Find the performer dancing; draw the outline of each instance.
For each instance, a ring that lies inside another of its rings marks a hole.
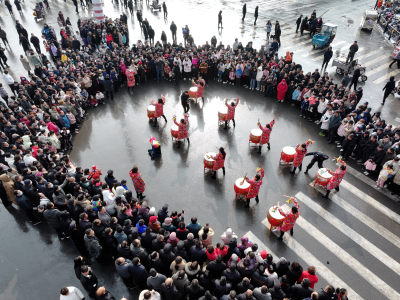
[[[279,211],[285,218],[282,223],[277,229],[281,231],[280,235],[279,240],[283,240],[283,236],[285,232],[290,231],[290,235],[293,236],[293,228],[297,219],[299,216],[299,211],[298,213],[299,206],[297,200],[293,197],[289,197],[291,198],[287,201],[289,202],[293,202],[295,206],[291,207],[291,212],[287,213],[280,208],[278,203],[278,209]]]
[[[257,168],[257,173],[253,180],[248,179],[247,175],[245,178],[245,179],[250,185],[249,191],[248,192],[246,196],[246,206],[248,209],[250,201],[251,198],[255,198],[255,200],[258,204],[259,202],[259,198],[258,196],[259,190],[262,184],[262,179],[264,176],[264,170],[261,168]]]
[[[193,85],[198,88],[197,93],[197,98],[201,97],[204,105],[204,95],[205,81],[200,75],[198,78],[197,84],[193,79],[192,81]]]
[[[220,147],[219,149],[219,153],[213,157],[212,157],[215,161],[214,165],[213,166],[213,178],[216,178],[216,174],[218,169],[222,168],[223,174],[224,176],[225,174],[225,170],[224,163],[226,155],[226,153],[223,147]]]
[[[134,68],[134,67],[131,66],[130,68],[126,69],[125,74],[127,78],[127,82],[128,92],[134,88],[135,86],[135,76],[137,72],[136,71]]]
[[[295,148],[296,153],[295,154],[293,162],[293,170],[289,173],[294,174],[297,167],[299,167],[299,170],[303,169],[302,168],[302,162],[304,157],[307,152],[307,149],[310,143],[312,143],[313,142],[309,139],[305,144],[298,144]]]
[[[337,162],[339,166],[334,173],[330,170],[327,171],[332,175],[327,185],[327,191],[324,197],[325,198],[329,198],[329,195],[332,189],[336,189],[336,191],[339,191],[339,186],[342,180],[346,173],[347,169],[347,165],[341,158],[337,158]]]
[[[269,151],[270,149],[270,143],[269,141],[271,132],[273,127],[275,123],[275,120],[272,120],[271,122],[264,127],[262,126],[260,122],[257,123],[259,127],[262,131],[262,134],[259,147],[259,151],[257,152],[261,153],[262,145],[267,144],[268,148]]]
[[[130,170],[129,174],[132,180],[137,196],[138,199],[144,199],[146,196],[143,195],[146,185],[143,179],[142,178],[137,166],[135,166]]]
[[[229,128],[228,127],[228,124],[231,119],[233,123],[234,128],[235,126],[235,110],[239,102],[239,98],[236,99],[236,102],[232,102],[229,104],[228,105],[228,100],[226,97],[225,101],[225,105],[226,105],[228,110],[227,117],[225,123],[225,129]]]
[[[188,122],[188,117],[186,112],[184,115],[184,119],[181,119],[179,124],[176,120],[176,116],[173,117],[174,124],[178,126],[178,147],[179,149],[180,145],[181,140],[186,139],[190,145],[190,141],[188,137],[188,132],[187,128]]]
[[[162,116],[167,124],[167,119],[164,114],[163,111],[163,107],[165,103],[165,97],[161,95],[161,98],[158,99],[156,103],[153,99],[151,103],[155,106],[155,122],[157,125],[157,118]]]
[[[309,169],[311,169],[316,162],[318,163],[318,167],[319,169],[323,168],[323,161],[327,160],[329,157],[329,156],[321,152],[311,152],[309,153],[308,153],[304,156],[309,156],[313,155],[313,157],[310,163],[308,164],[306,169],[304,173],[307,174]]]
[[[88,180],[92,180],[92,184],[95,180],[100,180],[100,175],[101,177],[102,173],[101,169],[99,169],[94,165],[90,171],[87,178]]]

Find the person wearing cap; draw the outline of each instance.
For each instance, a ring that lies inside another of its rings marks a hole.
[[[171,233],[176,231],[176,227],[172,224],[172,218],[168,217],[167,217],[162,224],[162,228]]]
[[[104,179],[110,190],[111,189],[115,186],[113,185],[118,182],[117,180],[114,176],[113,170],[109,170],[108,169],[107,174]]]
[[[158,233],[161,228],[161,223],[157,220],[157,216],[150,216],[148,226],[151,230],[152,232],[157,233]]]

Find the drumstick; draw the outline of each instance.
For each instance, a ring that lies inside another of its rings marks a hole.
[[[247,174],[246,172],[241,183],[242,186],[246,178]]]

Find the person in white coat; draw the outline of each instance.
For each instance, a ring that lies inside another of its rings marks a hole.
[[[332,114],[332,109],[328,109],[325,113],[321,118],[320,123],[321,121],[321,132],[318,134],[321,136],[326,136],[327,130],[328,132],[329,124],[329,120]]]
[[[71,286],[67,287],[63,287],[60,291],[60,300],[81,300],[85,299],[85,298],[81,290],[75,287]]]
[[[261,87],[261,81],[263,74],[263,66],[262,64],[257,68],[256,81],[256,90],[259,91]]]
[[[189,81],[191,79],[191,75],[192,63],[188,56],[185,56],[184,60],[183,61],[183,77],[185,81],[188,77]]]
[[[115,195],[111,192],[106,183],[105,182],[102,186],[102,191],[103,199],[106,204],[106,211],[111,215],[113,215],[115,212]]]

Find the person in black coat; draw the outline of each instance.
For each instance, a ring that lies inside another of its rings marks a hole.
[[[356,145],[356,142],[353,134],[350,134],[344,142],[343,141],[342,148],[342,156],[344,160],[347,160],[349,158],[353,151]]]
[[[40,53],[41,55],[40,42],[39,38],[32,33],[31,32],[31,36],[30,41],[36,50],[36,51],[39,55]]]
[[[132,278],[134,283],[140,288],[145,288],[147,284],[148,273],[147,272],[146,268],[140,263],[140,259],[138,257],[134,257],[132,261],[133,265],[132,272]]]
[[[247,7],[246,3],[245,3],[242,8],[242,21],[243,23],[247,12]]]
[[[309,164],[308,164],[306,169],[304,173],[307,174],[309,169],[311,169],[316,162],[318,163],[318,169],[323,168],[323,161],[327,160],[329,157],[329,156],[321,152],[310,152],[305,155],[306,156],[310,156],[312,155],[313,157]]]
[[[96,276],[92,273],[91,268],[86,265],[81,266],[81,271],[80,280],[82,285],[88,293],[90,297],[94,298],[95,296],[96,291],[98,287],[98,281]]]
[[[188,113],[190,109],[189,102],[189,96],[188,91],[184,91],[181,96],[181,103],[183,107],[184,111],[184,113]]]
[[[389,80],[385,85],[383,89],[384,93],[383,100],[381,104],[382,105],[384,105],[387,97],[390,95],[395,88],[395,77],[393,76],[391,76]]]
[[[205,292],[205,289],[200,285],[198,280],[197,279],[193,279],[191,283],[185,287],[185,291],[187,295],[189,300],[196,300],[203,296]]]
[[[223,275],[224,276],[225,276],[229,283],[230,282],[232,284],[233,288],[241,281],[241,277],[239,272],[236,268],[236,267],[235,263],[231,263],[231,264],[228,269],[224,270]]]
[[[25,36],[21,33],[19,37],[19,42],[21,46],[22,46],[25,53],[31,49],[29,41]]]
[[[260,7],[256,6],[254,15],[255,19],[254,24],[255,26],[258,18],[258,12],[259,8]]]
[[[162,299],[167,300],[178,300],[182,299],[182,295],[181,294],[174,285],[173,282],[172,278],[167,278],[165,282],[166,283],[163,283],[161,287],[161,291]]]
[[[361,72],[359,67],[356,67],[354,71],[352,79],[349,86],[349,88],[350,90],[353,84],[354,86],[354,90],[358,89],[357,88],[358,81],[360,76],[361,76]]]
[[[310,297],[313,291],[314,290],[309,287],[310,283],[310,281],[308,278],[304,278],[301,283],[302,284],[296,284],[290,288],[289,294],[290,294],[292,300],[301,300]]]
[[[207,258],[204,248],[201,247],[201,245],[200,241],[196,240],[195,243],[195,245],[190,248],[190,256],[192,261],[196,261],[201,265],[205,262]]]
[[[296,32],[297,34],[300,27],[302,20],[303,15],[301,14],[297,20],[296,21]]]
[[[326,69],[327,66],[333,55],[332,47],[328,47],[328,48],[324,53],[324,57],[321,69],[321,73],[324,69]]]

